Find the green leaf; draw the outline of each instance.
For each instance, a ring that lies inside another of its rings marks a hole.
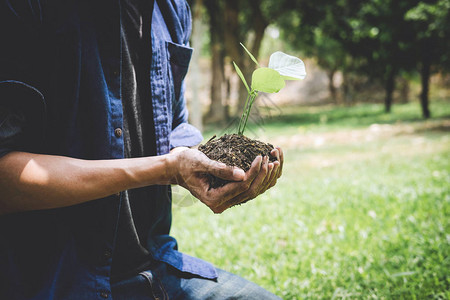
[[[285,82],[279,72],[269,68],[258,68],[253,72],[252,77],[252,90],[268,93],[276,93],[280,90],[285,86]]]
[[[253,61],[253,63],[254,61],[256,65],[259,66],[259,64],[255,57],[251,54],[249,50],[241,43],[240,44],[248,54]]]
[[[249,94],[250,92],[250,90],[248,85],[243,74],[239,68],[234,61],[233,64],[238,75],[244,84],[248,92]]]
[[[280,51],[277,51],[270,56],[269,63],[268,67],[277,71],[282,75],[285,80],[300,80],[306,78],[306,73],[305,66],[302,60],[298,58],[284,53]]]

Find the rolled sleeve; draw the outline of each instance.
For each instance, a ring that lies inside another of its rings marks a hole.
[[[170,149],[177,147],[192,147],[198,145],[203,139],[203,137],[199,130],[193,126],[187,123],[181,123],[171,132],[170,137]]]
[[[25,119],[23,114],[19,112],[15,112],[8,108],[0,105],[0,157],[2,157],[10,152],[11,152],[20,147],[20,139],[24,125],[25,125]]]
[[[0,105],[2,112],[3,110],[0,131],[0,145],[1,149],[0,154],[2,156],[12,151],[40,152],[42,149],[45,132],[46,107],[42,93],[35,88],[23,82],[15,81],[0,81]]]

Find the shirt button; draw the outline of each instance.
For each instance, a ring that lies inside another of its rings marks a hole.
[[[106,299],[107,297],[108,299],[109,295],[107,292],[101,292],[100,295],[101,297]]]
[[[111,258],[112,256],[112,254],[110,250],[106,250],[103,255],[106,260],[107,258],[107,260]]]
[[[115,76],[119,75],[119,71],[118,70],[114,70],[113,73],[114,77]]]
[[[114,131],[115,136],[117,137],[121,137],[122,135],[122,129],[120,128],[116,128]]]

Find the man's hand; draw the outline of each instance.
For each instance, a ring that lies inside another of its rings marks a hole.
[[[277,161],[270,163],[268,157],[259,156],[254,160],[251,167],[247,172],[235,167],[231,167],[219,162],[211,160],[198,150],[189,149],[184,151],[176,151],[172,153],[171,165],[174,171],[172,183],[181,185],[187,189],[197,198],[204,203],[215,213],[220,213],[232,206],[253,199],[275,185],[282,172],[283,158],[283,153],[281,148],[272,149],[271,155],[277,157]],[[231,182],[222,187],[210,190],[208,178],[208,174],[227,180]]]
[[[0,215],[15,212],[57,208],[78,204],[112,195],[124,190],[142,187],[150,185],[176,183],[186,188],[195,196],[211,208],[215,213],[219,213],[232,206],[252,199],[274,185],[281,174],[281,168],[283,161],[283,155],[281,149],[277,148],[271,154],[278,157],[279,162],[269,163],[267,159],[258,158],[254,161],[250,170],[246,172],[209,159],[204,154],[197,150],[174,151],[170,154],[160,156],[123,159],[99,160],[84,160],[61,156],[45,155],[21,152],[12,152],[0,158]],[[210,189],[206,174],[213,175],[232,182],[218,189]]]

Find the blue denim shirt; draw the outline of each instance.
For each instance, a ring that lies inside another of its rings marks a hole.
[[[123,138],[116,129],[122,128],[121,75],[120,0],[98,0],[94,1],[76,0],[0,0],[0,36],[2,43],[0,55],[0,105],[23,112],[26,122],[23,139],[19,147],[10,149],[88,159],[119,159],[124,157]],[[0,299],[103,299],[111,297],[109,277],[111,268],[120,198],[115,195],[71,207],[6,215],[0,217]],[[202,138],[198,130],[188,124],[183,83],[192,52],[187,43],[191,28],[189,8],[183,0],[162,1],[156,0],[152,20],[152,59],[150,77],[157,155],[167,154],[172,147],[197,145]],[[213,279],[217,277],[215,268],[208,263],[178,252],[176,242],[169,234],[171,219],[170,186],[157,186],[153,198],[148,200],[152,220],[148,228],[147,247],[154,261],[162,261],[182,271]]]

